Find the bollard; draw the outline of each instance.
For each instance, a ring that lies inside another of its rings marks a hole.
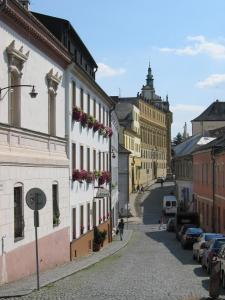
[[[217,257],[213,257],[212,259],[211,266],[211,271],[209,285],[209,296],[213,299],[218,299],[218,298],[220,294],[220,273],[221,269],[220,265],[220,261],[217,260]]]

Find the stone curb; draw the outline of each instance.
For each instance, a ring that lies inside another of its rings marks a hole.
[[[78,272],[86,269],[92,266],[106,258],[113,255],[126,246],[130,240],[132,236],[133,230],[124,230],[124,237],[127,237],[122,242],[115,240],[110,244],[105,247],[102,251],[94,253],[90,256],[86,258],[84,258],[77,262],[70,262],[58,268],[61,269],[65,268],[70,265],[74,264],[74,268],[68,269],[67,272],[56,274],[53,273],[55,269],[48,271],[42,273],[40,277],[40,288],[42,288],[57,281],[65,278],[74,274]],[[35,275],[32,275],[26,279],[22,279],[22,280],[0,286],[0,298],[6,298],[4,299],[15,297],[20,297],[25,296],[35,291],[36,291],[36,277]],[[50,279],[48,276],[49,272],[55,274]],[[24,284],[28,286],[35,286],[30,288],[24,288]],[[117,241],[120,243],[116,245]],[[19,286],[22,281],[21,287]]]

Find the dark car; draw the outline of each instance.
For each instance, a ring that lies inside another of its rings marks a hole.
[[[225,237],[223,238],[218,238],[211,240],[204,244],[204,250],[201,263],[202,263],[202,267],[207,269],[208,274],[209,273],[211,272],[212,264],[212,258],[218,254],[221,248],[225,243]]]
[[[181,244],[183,248],[187,248],[188,247],[193,246],[193,244],[197,241],[199,237],[203,232],[204,231],[200,228],[188,228],[185,233],[181,238]]]
[[[169,218],[167,224],[167,230],[168,232],[172,232],[175,231],[175,218]]]
[[[176,238],[180,241],[183,235],[184,233],[185,235],[186,230],[189,228],[194,228],[198,227],[197,225],[193,224],[184,224],[176,234]]]

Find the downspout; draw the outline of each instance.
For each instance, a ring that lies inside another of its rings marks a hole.
[[[109,171],[111,175],[111,179],[109,183],[109,199],[110,221],[110,242],[112,242],[112,147],[111,136],[109,139]],[[110,108],[109,113],[109,125],[111,129],[112,127],[112,117],[111,115],[112,113],[115,109],[115,104]]]
[[[70,73],[72,66],[73,68],[73,63],[71,63],[68,67],[66,71],[65,80],[65,135],[67,142],[67,146],[66,150],[67,154],[67,157],[69,161],[69,223],[70,233],[69,231],[70,240],[70,242],[72,238],[72,234],[71,230],[72,226],[71,227],[72,222],[71,215],[72,217],[71,210],[71,182],[72,178],[71,163],[71,153],[70,149],[71,135],[71,129],[70,131],[72,119],[72,114],[70,102],[70,96],[69,98],[70,92],[70,88],[69,71]]]
[[[212,211],[212,231],[215,232],[215,222],[216,218],[215,209],[215,149],[213,144],[211,152],[212,166],[212,198],[213,202]]]

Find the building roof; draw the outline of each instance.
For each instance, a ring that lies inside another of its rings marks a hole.
[[[192,122],[203,121],[225,121],[225,102],[222,102],[218,100],[217,100],[211,104],[206,110],[197,117],[196,118],[192,120]]]
[[[188,155],[191,155],[192,152],[197,149],[201,147],[197,144],[201,137],[202,137],[201,134],[197,134],[190,137],[183,142],[179,144],[173,148],[174,152],[174,156],[176,157],[180,157]]]
[[[125,148],[125,147],[120,144],[119,143],[118,152],[120,153],[127,154],[128,155],[132,153],[133,152],[131,152]]]
[[[62,42],[62,38],[60,35],[60,31],[64,28],[62,27],[66,27],[69,32],[69,29],[72,33],[76,42],[77,42],[77,46],[86,54],[88,59],[97,67],[97,65],[94,59],[85,45],[71,24],[68,20],[38,13],[34,12],[31,12],[36,18],[48,28],[60,42]]]

